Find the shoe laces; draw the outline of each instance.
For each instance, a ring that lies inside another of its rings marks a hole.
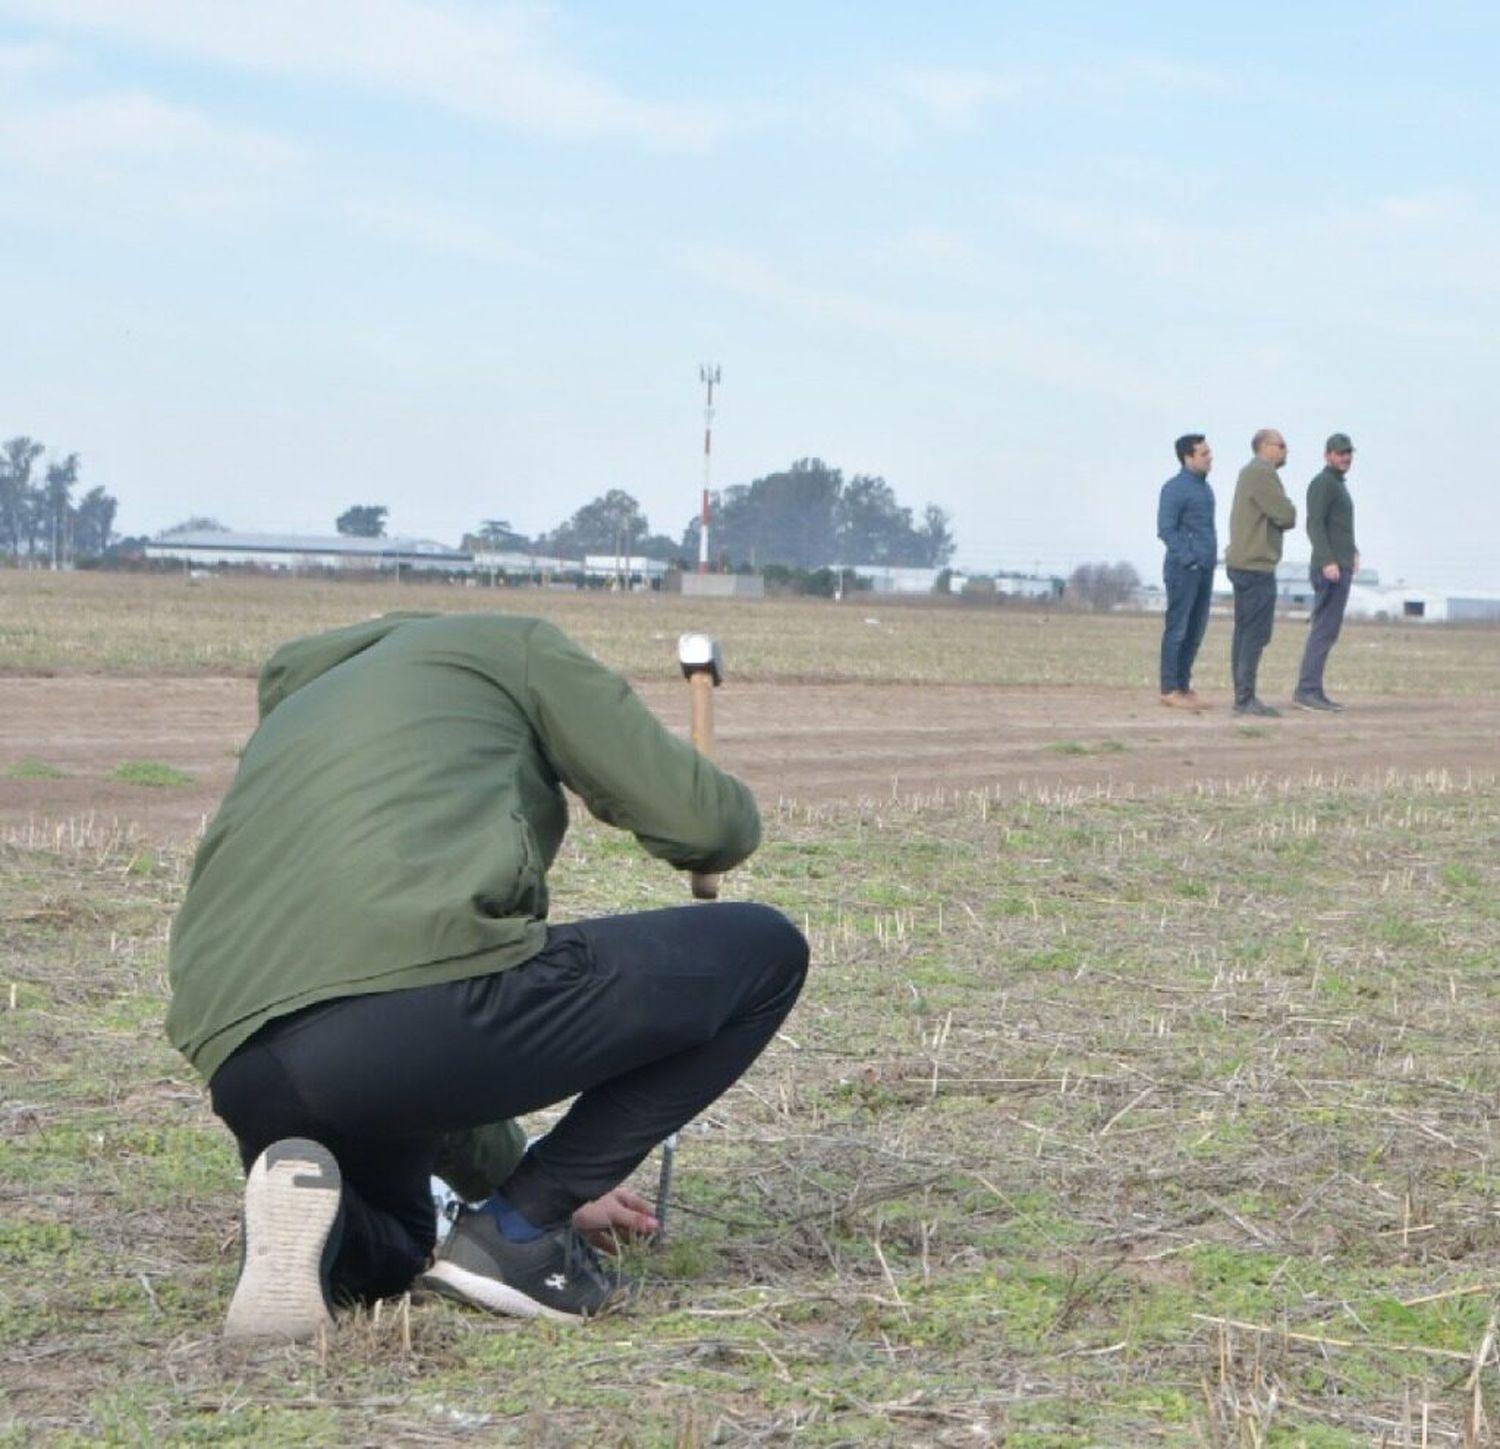
[[[570,1276],[577,1275],[608,1286],[613,1282],[605,1271],[597,1253],[581,1233],[570,1227],[562,1234],[563,1260],[563,1271]]]

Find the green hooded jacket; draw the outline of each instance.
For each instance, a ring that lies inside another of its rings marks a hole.
[[[665,729],[623,681],[545,621],[478,614],[439,616],[394,615],[291,642],[274,654],[259,679],[260,723],[243,754],[234,782],[202,840],[170,940],[168,1035],[206,1079],[265,1022],[322,1000],[463,979],[509,968],[532,957],[546,940],[547,874],[567,827],[566,784],[600,820],[633,832],[649,853],[680,869],[720,872],[741,863],[759,844],[760,819],[750,790]]]

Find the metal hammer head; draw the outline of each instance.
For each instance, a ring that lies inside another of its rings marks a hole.
[[[689,632],[681,635],[678,642],[678,656],[683,675],[687,677],[699,672],[708,672],[715,686],[721,685],[723,674],[722,654],[717,640],[708,634]]]

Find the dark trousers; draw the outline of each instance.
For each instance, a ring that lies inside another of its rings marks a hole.
[[[214,1108],[235,1135],[247,1170],[267,1144],[287,1136],[306,1136],[324,1143],[338,1160],[344,1181],[344,1228],[332,1280],[339,1295],[366,1299],[400,1292],[424,1266],[436,1239],[430,1175],[443,1134],[504,1121],[580,1094],[554,1128],[532,1146],[499,1191],[533,1222],[550,1225],[620,1183],[660,1141],[700,1113],[745,1072],[791,1010],[805,978],[809,950],[800,932],[777,911],[755,904],[722,902],[553,926],[542,952],[519,966],[462,981],[338,999],[271,1022],[226,1061],[210,1082]]]
[[[1200,567],[1189,568],[1169,558],[1164,563],[1164,582],[1166,593],[1166,612],[1161,650],[1160,678],[1162,694],[1189,690],[1193,666],[1207,626],[1213,579],[1213,569]]]
[[[1234,622],[1231,646],[1231,666],[1236,704],[1246,704],[1255,698],[1259,663],[1264,649],[1272,637],[1276,597],[1276,582],[1274,572],[1231,568],[1227,570],[1234,591]]]
[[[1327,580],[1319,569],[1311,570],[1314,599],[1308,636],[1299,673],[1297,692],[1316,695],[1323,693],[1325,668],[1328,655],[1339,636],[1352,582],[1352,571],[1341,567],[1337,582]]]

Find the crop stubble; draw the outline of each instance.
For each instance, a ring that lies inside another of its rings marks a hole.
[[[199,1089],[160,1038],[165,930],[183,883],[189,846],[95,825],[12,826],[0,855],[0,1047],[8,1083],[0,1144],[0,1244],[7,1290],[0,1312],[0,1422],[21,1436],[643,1443],[765,1442],[796,1433],[810,1442],[1015,1443],[1457,1443],[1497,1410],[1489,1328],[1500,1272],[1494,1168],[1500,809],[1491,773],[1332,768],[1131,780],[1132,748],[1048,760],[1051,766],[1110,765],[1111,779],[952,784],[768,804],[768,844],[729,888],[777,903],[808,929],[816,963],[805,998],[765,1060],[684,1139],[677,1243],[637,1262],[642,1300],[634,1311],[568,1337],[490,1322],[435,1303],[356,1316],[312,1349],[234,1351],[213,1337],[233,1273],[237,1171]],[[554,876],[562,917],[681,901],[682,885],[612,833],[580,820]]]

